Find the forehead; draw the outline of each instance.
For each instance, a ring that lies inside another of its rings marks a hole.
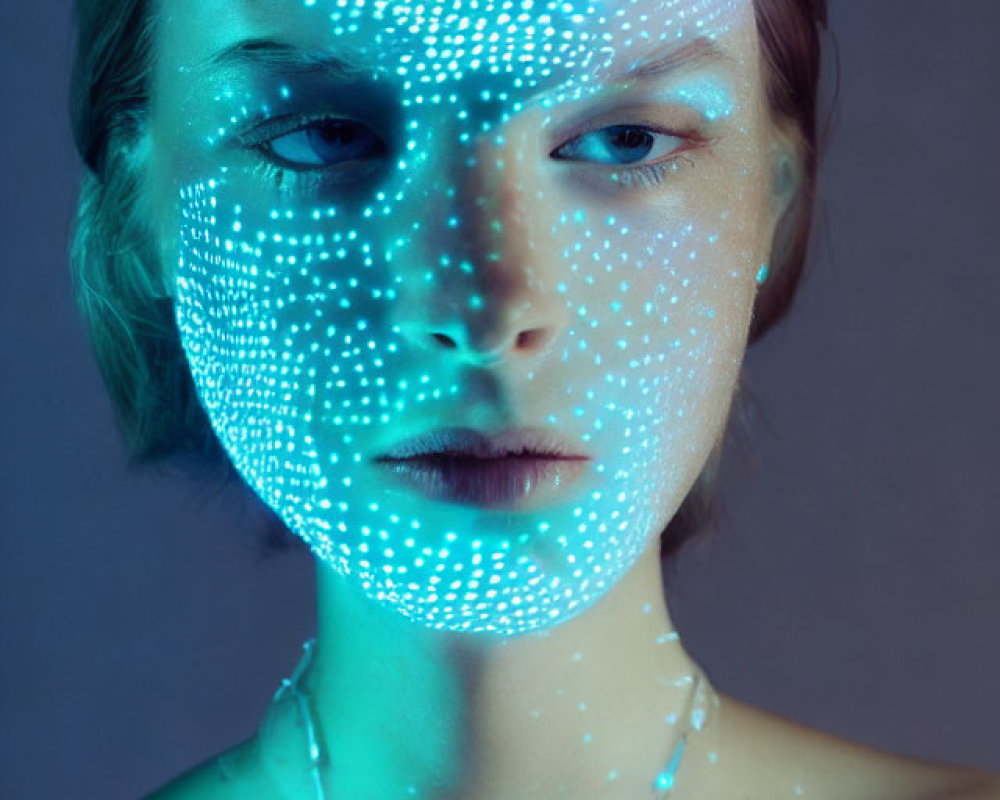
[[[751,41],[746,34],[752,20],[752,0],[389,0],[171,0],[160,5],[159,44],[160,66],[189,71],[208,65],[243,42],[269,40],[310,53],[335,55],[349,65],[422,84],[442,83],[474,74],[508,76],[528,88],[544,88],[568,82],[580,84],[608,79],[675,52],[691,52],[698,45],[711,44],[710,51],[730,54],[734,63],[748,62]]]

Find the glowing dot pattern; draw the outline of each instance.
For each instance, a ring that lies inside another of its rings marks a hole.
[[[737,0],[630,2],[615,10],[603,3],[459,0],[411,3],[361,0],[304,0],[304,6],[336,36],[338,49],[376,65],[369,79],[397,91],[400,136],[378,170],[352,178],[283,170],[266,189],[253,171],[227,165],[180,190],[175,316],[199,397],[224,448],[244,479],[323,560],[377,601],[430,628],[510,635],[558,624],[592,604],[628,570],[649,542],[663,494],[678,493],[684,477],[669,456],[691,449],[700,400],[711,387],[714,339],[732,335],[727,321],[699,297],[709,284],[691,265],[715,257],[720,233],[691,225],[635,227],[631,215],[596,213],[603,206],[523,175],[531,164],[520,145],[506,141],[508,123],[533,109],[546,115],[599,91],[618,54],[725,31]],[[449,350],[428,348],[421,315],[443,296],[460,299],[453,317],[472,329],[492,313],[491,283],[513,258],[524,275],[559,274],[549,284],[537,277],[539,291],[554,299],[566,324],[523,383],[527,391],[543,372],[566,376],[559,402],[543,410],[526,403],[519,424],[544,425],[579,437],[595,454],[586,478],[561,501],[530,512],[499,511],[440,503],[389,488],[373,478],[368,462],[378,447],[437,425],[468,424],[481,411],[466,394],[469,365]],[[299,96],[293,82],[266,98],[225,89],[215,99],[232,113],[209,139],[223,142],[254,116],[287,114]],[[710,121],[733,114],[733,97],[712,81],[699,78],[678,91],[678,98]],[[644,192],[655,180],[624,168],[611,174],[605,192]],[[499,210],[497,184],[522,197],[534,185],[528,219]],[[739,287],[747,271],[734,264],[724,279]]]

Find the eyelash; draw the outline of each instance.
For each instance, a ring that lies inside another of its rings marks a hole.
[[[277,118],[259,124],[247,133],[238,135],[235,139],[240,146],[260,153],[267,160],[261,171],[279,187],[283,186],[286,172],[294,173],[297,181],[314,182],[347,169],[354,173],[370,166],[370,159],[352,159],[325,165],[305,165],[284,159],[273,150],[273,143],[283,138],[308,131],[310,127],[325,122],[349,122],[371,131],[363,122],[342,116],[324,114],[320,115],[303,115]],[[633,166],[614,165],[615,171],[605,177],[620,189],[627,191],[637,188],[649,190],[659,186],[686,166],[694,166],[694,160],[685,153],[707,142],[693,132],[680,133],[658,130],[652,126],[639,123],[612,123],[589,127],[554,149],[554,153],[590,135],[612,128],[630,128],[657,136],[666,136],[682,140],[685,144],[660,160],[647,164],[637,164]],[[559,160],[597,165],[602,163],[583,159],[555,158]]]
[[[646,165],[640,165],[622,173],[612,173],[611,180],[616,183],[623,184],[630,189],[633,181],[638,181],[643,184],[642,188],[650,189],[657,185],[661,184],[671,176],[676,175],[684,165],[693,167],[695,163],[691,156],[677,154],[666,160]]]
[[[270,118],[259,118],[250,124],[245,132],[236,134],[233,138],[234,144],[262,156],[262,160],[255,169],[264,179],[274,183],[277,188],[284,188],[286,174],[293,173],[296,184],[306,183],[301,188],[311,190],[331,180],[351,181],[372,173],[372,165],[370,161],[351,160],[335,164],[310,166],[290,162],[274,152],[273,142],[284,137],[307,131],[311,125],[332,121],[351,122],[361,127],[368,128],[363,122],[342,115],[322,114],[302,114]]]
[[[641,123],[609,123],[605,120],[589,125],[566,142],[553,150],[553,153],[583,139],[589,135],[615,128],[636,130],[658,136],[664,136],[680,140],[685,143],[658,160],[647,164],[639,164],[632,166],[623,165],[606,177],[623,190],[634,188],[634,184],[639,183],[642,189],[652,189],[679,172],[683,166],[694,166],[695,161],[685,153],[707,143],[705,139],[692,130],[682,132],[659,130],[655,126]],[[592,164],[600,162],[585,161]]]

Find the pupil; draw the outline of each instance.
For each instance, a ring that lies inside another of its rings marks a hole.
[[[654,143],[652,134],[640,128],[628,126],[615,126],[608,129],[612,135],[610,145],[616,156],[637,160],[642,158],[651,151]]]
[[[316,136],[321,143],[331,145],[344,145],[353,141],[355,137],[355,131],[348,125],[342,122],[334,121],[325,121],[318,125],[315,130]]]
[[[335,120],[326,120],[313,125],[308,128],[309,143],[318,157],[327,162],[346,161],[371,155],[373,151],[379,151],[378,142],[372,133],[365,128],[355,123]]]

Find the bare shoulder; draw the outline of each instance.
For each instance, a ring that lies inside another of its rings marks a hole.
[[[1000,800],[1000,775],[970,768],[905,757],[857,744],[754,707],[720,693],[719,754],[733,753],[727,769],[718,776],[726,782],[733,780],[756,788],[747,792],[745,800],[776,800],[801,797],[810,800]]]
[[[148,800],[226,800],[233,798],[262,797],[277,797],[274,789],[261,765],[256,738],[252,738],[209,759],[148,796]]]

